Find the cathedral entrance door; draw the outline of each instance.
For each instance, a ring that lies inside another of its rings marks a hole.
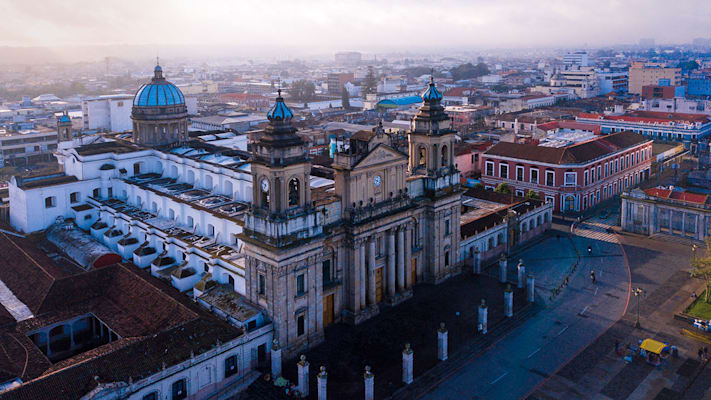
[[[331,295],[323,296],[323,325],[324,327],[328,326],[333,323],[334,317],[334,294],[329,294]]]
[[[380,303],[382,299],[383,295],[383,272],[384,268],[382,267],[377,269],[376,270],[375,278],[376,290],[376,303]]]

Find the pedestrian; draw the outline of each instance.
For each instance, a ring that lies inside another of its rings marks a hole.
[[[619,339],[615,339],[615,353],[619,355],[619,349],[620,343]]]
[[[594,270],[591,270],[590,273],[590,277],[593,284],[596,284],[596,278]]]
[[[704,359],[707,360],[709,359],[708,351],[708,347],[704,347]]]
[[[698,353],[698,357],[699,361],[701,361],[703,356],[703,349],[701,348],[699,348]]]

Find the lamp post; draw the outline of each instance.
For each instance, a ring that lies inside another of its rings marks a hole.
[[[692,259],[695,260],[696,260],[696,254],[697,246],[698,245],[694,244],[692,246]]]
[[[643,295],[644,291],[643,289],[639,288],[635,288],[632,292],[637,299],[637,316],[635,326],[635,328],[639,328],[641,327],[640,322],[640,304],[641,296]]]

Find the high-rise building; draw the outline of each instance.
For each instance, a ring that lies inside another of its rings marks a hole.
[[[564,57],[564,64],[567,66],[572,66],[574,65],[583,67],[587,67],[589,64],[588,52],[584,51],[576,51],[567,53]]]
[[[354,75],[351,71],[347,73],[330,73],[327,75],[327,79],[328,93],[334,95],[341,95],[345,83],[354,81]]]
[[[666,65],[658,63],[633,62],[629,69],[629,88],[628,90],[630,94],[642,94],[642,87],[649,85],[659,85],[662,80],[665,84],[668,80],[668,85],[677,86],[681,84],[681,68],[667,67]]]

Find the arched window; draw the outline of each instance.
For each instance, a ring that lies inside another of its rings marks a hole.
[[[293,178],[289,181],[288,190],[288,206],[299,206],[300,196],[300,184],[298,178]]]
[[[426,149],[424,146],[420,146],[419,149],[418,166],[424,166],[426,163]]]
[[[448,149],[446,145],[443,145],[441,149],[441,166],[443,167],[448,165]]]

